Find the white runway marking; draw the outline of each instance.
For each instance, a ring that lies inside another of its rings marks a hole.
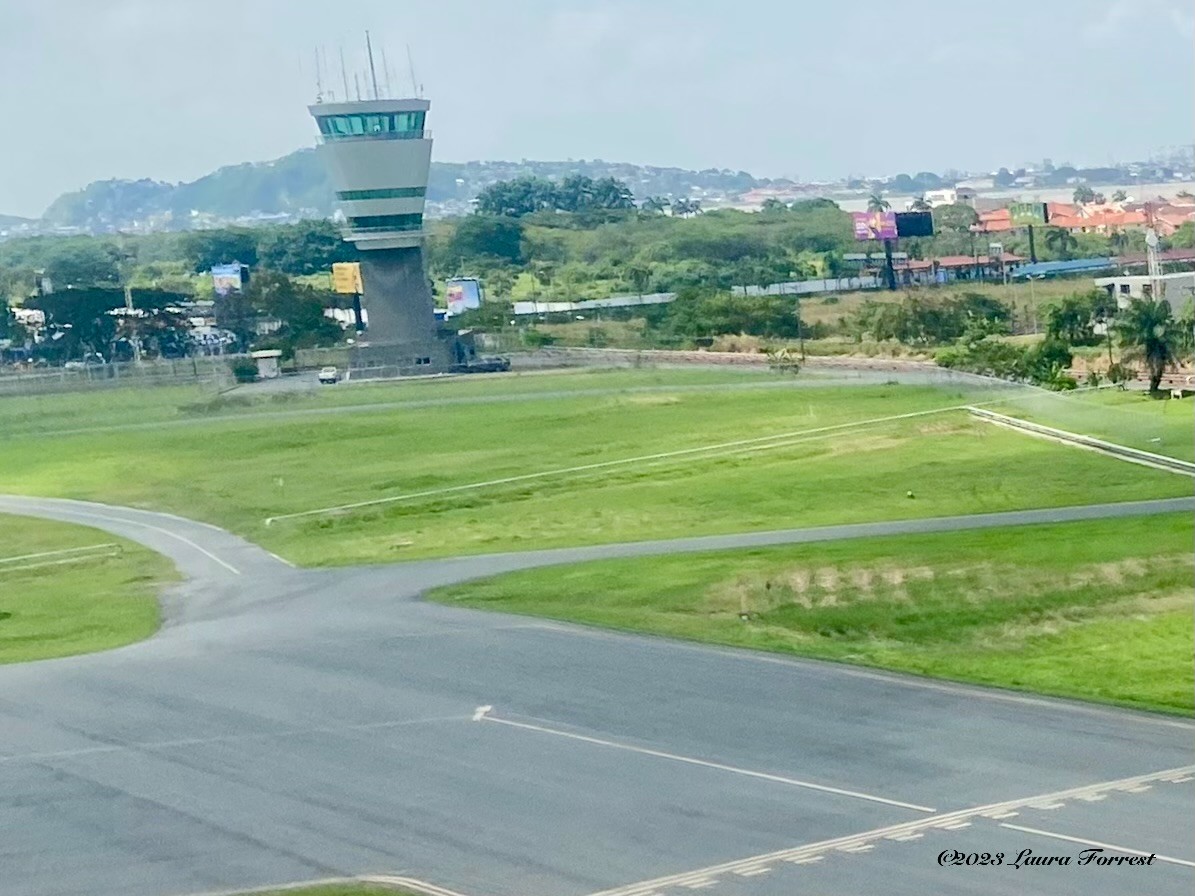
[[[173,531],[141,521],[126,518],[76,510],[71,509],[70,513],[75,516],[142,527],[167,536],[187,545],[212,560],[232,573],[238,576],[242,574],[238,569],[193,541]]]
[[[374,882],[401,887],[407,890],[427,896],[463,896],[459,893],[418,879],[396,876],[370,875],[357,878],[366,883]]]
[[[475,714],[475,719],[556,736],[596,745],[683,763],[791,786],[859,799],[926,813],[935,813],[936,809],[859,792],[747,769],[594,737],[586,736],[544,726],[512,721],[481,712],[479,718]]]
[[[602,891],[591,896],[644,896],[655,889],[673,886],[683,886],[695,880],[704,880],[735,872],[743,868],[752,868],[780,861],[796,864],[823,857],[826,853],[906,834],[925,832],[949,822],[982,816],[990,817],[997,812],[1027,806],[1032,803],[1080,798],[1087,794],[1118,789],[1127,784],[1174,780],[1178,777],[1195,773],[1195,766],[1186,766],[1113,781],[1101,782],[1043,795],[1037,795],[965,809],[876,829],[861,833],[808,844],[778,851]],[[1195,865],[1185,860],[1173,860],[1180,864]]]
[[[1011,824],[1003,822],[1002,827],[1013,830],[1076,843],[1092,847],[1138,856],[1147,856],[1154,855],[1158,861],[1195,868],[1195,862],[1156,854],[1131,848],[1056,833],[1034,828]]]

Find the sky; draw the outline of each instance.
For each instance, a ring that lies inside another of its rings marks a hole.
[[[710,0],[0,0],[0,99],[9,125],[0,144],[0,213],[38,216],[57,195],[108,177],[190,181],[226,164],[272,159],[315,142],[315,128],[304,107],[314,99],[316,47],[330,60],[323,87],[340,87],[338,52],[343,46],[351,69],[363,67],[365,29],[387,53],[392,84],[409,88],[408,45],[430,109],[436,160],[594,159],[691,168],[723,168],[808,180],[946,169],[981,171],[1041,160],[1093,164],[1144,158],[1158,149],[1192,142],[1195,83],[1195,3],[1182,0]]]

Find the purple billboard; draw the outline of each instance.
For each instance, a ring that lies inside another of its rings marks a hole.
[[[891,211],[874,212],[852,212],[854,227],[855,240],[872,240],[897,239],[897,232],[896,213]]]

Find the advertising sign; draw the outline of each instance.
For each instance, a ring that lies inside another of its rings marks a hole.
[[[452,314],[460,314],[467,310],[479,308],[481,303],[480,281],[470,278],[446,280],[446,303],[448,311]]]
[[[879,212],[852,212],[855,240],[874,240],[893,239],[897,238],[897,232],[896,213],[891,211]]]
[[[1041,202],[1020,202],[1009,205],[1010,219],[1012,226],[1017,227],[1036,225],[1041,225],[1047,223],[1047,211],[1046,204]]]
[[[333,263],[332,270],[332,283],[333,291],[340,294],[360,295],[364,292],[360,268],[360,264],[355,262]]]
[[[932,213],[927,211],[910,211],[896,214],[896,224],[897,232],[900,237],[928,237],[934,235],[934,225]]]
[[[219,296],[226,296],[232,293],[240,293],[242,289],[242,266],[238,263],[212,266],[211,271],[214,293]]]

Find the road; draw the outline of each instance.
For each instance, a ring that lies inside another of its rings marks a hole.
[[[416,598],[428,586],[519,568],[583,559],[1195,509],[1192,499],[560,550],[354,569],[300,570],[226,532],[172,516],[70,501],[0,497],[0,510],[85,523],[137,540],[171,557],[187,578],[164,597],[167,622],[155,638],[108,653],[0,667],[0,887],[5,896],[169,896],[356,874],[400,875],[428,880],[470,896],[674,896],[691,893],[767,896],[795,893],[1190,893],[1195,881],[1195,726],[1189,721],[805,661],[427,604]],[[1156,854],[1149,866],[1075,865],[1088,847]],[[947,849],[1003,855],[1001,867],[938,865]],[[1069,856],[1071,865],[1009,867],[1026,848],[1036,856]]]

